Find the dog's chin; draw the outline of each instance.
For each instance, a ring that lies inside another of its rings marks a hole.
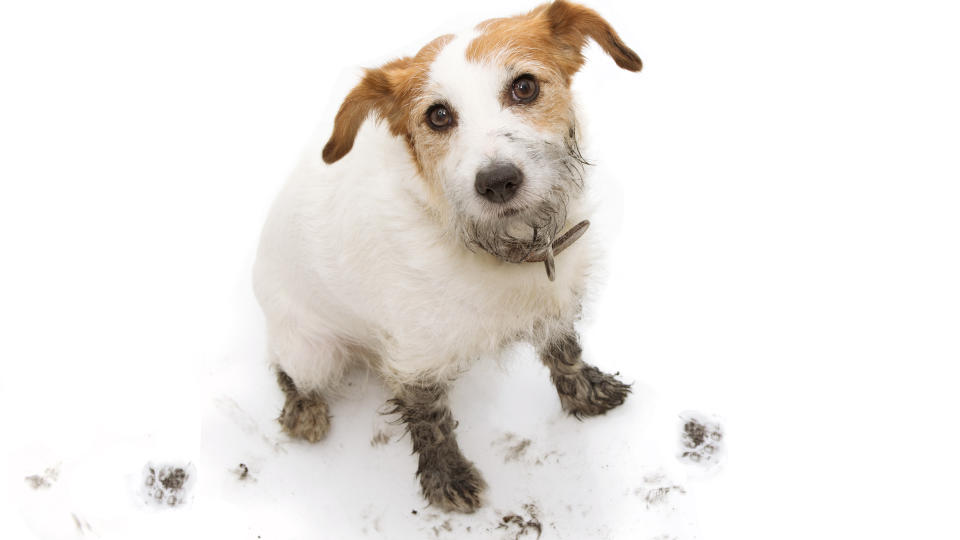
[[[546,249],[557,235],[561,220],[556,213],[545,214],[541,211],[535,216],[525,215],[521,212],[509,217],[500,217],[495,220],[473,221],[465,231],[467,244],[473,248],[482,250],[505,262],[514,263],[521,263],[530,256]]]
[[[497,242],[477,246],[497,258],[505,262],[512,263],[521,263],[530,256],[541,251],[546,248],[547,243],[535,242],[525,242],[515,239],[511,239],[507,238]]]

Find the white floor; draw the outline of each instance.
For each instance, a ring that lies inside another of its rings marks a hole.
[[[716,481],[723,468],[681,463],[682,407],[642,381],[642,364],[629,355],[597,354],[597,362],[637,383],[627,404],[605,416],[580,422],[562,413],[545,368],[538,364],[531,348],[518,345],[504,360],[484,359],[458,382],[451,401],[460,423],[457,433],[464,453],[476,462],[489,484],[485,508],[473,515],[446,514],[428,506],[419,495],[414,473],[417,463],[402,429],[383,413],[387,392],[377,379],[359,371],[351,377],[346,395],[332,401],[333,428],[326,440],[316,444],[293,441],[281,434],[275,420],[282,397],[262,359],[262,331],[254,327],[258,317],[251,303],[247,312],[250,324],[223,357],[208,367],[198,380],[209,392],[203,399],[202,425],[188,415],[164,448],[149,427],[133,440],[108,442],[82,455],[55,447],[17,456],[15,471],[31,474],[56,469],[47,486],[36,487],[21,479],[16,485],[16,505],[29,530],[41,538],[157,538],[200,530],[222,538],[536,538],[538,525],[543,538],[696,538],[698,530],[696,509],[702,486]],[[142,484],[148,460],[154,466],[186,467],[190,478],[183,489],[185,501],[172,506],[155,500]],[[118,410],[107,422],[136,423],[137,410]],[[158,396],[165,401],[183,398],[175,388]],[[199,427],[199,446],[189,435]],[[597,350],[616,351],[611,345]]]
[[[960,130],[957,7],[948,1],[671,2],[589,1],[645,60],[641,74],[622,72],[594,45],[575,83],[583,107],[601,210],[591,230],[610,250],[582,330],[588,360],[636,384],[627,404],[604,417],[579,422],[563,415],[544,369],[523,346],[501,359],[482,358],[460,381],[452,397],[460,444],[488,481],[487,504],[475,516],[447,515],[425,506],[417,491],[408,439],[378,411],[387,397],[377,380],[357,373],[347,394],[333,402],[334,424],[328,439],[314,446],[285,439],[275,422],[282,398],[264,362],[263,324],[250,292],[249,269],[265,210],[315,126],[325,132],[358,67],[388,60],[460,25],[533,7],[492,0],[455,10],[436,0],[381,3],[294,1],[267,4],[226,2],[115,3],[5,2],[0,6],[0,375],[0,535],[5,539],[168,539],[537,538],[580,540],[960,538],[956,367],[960,354]],[[722,425],[722,463],[711,467],[680,461],[682,416],[693,413]],[[146,468],[181,467],[189,474],[182,505],[156,504],[144,479]]]

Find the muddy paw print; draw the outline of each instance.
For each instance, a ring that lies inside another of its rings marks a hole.
[[[177,506],[184,502],[189,491],[191,482],[194,472],[192,465],[188,464],[183,466],[171,465],[156,465],[149,462],[144,468],[141,492],[146,502],[166,506]]]
[[[677,455],[678,459],[686,463],[698,465],[705,468],[712,468],[720,463],[724,454],[724,438],[722,425],[716,418],[712,418],[701,413],[688,411],[681,414],[681,425],[680,448]]]

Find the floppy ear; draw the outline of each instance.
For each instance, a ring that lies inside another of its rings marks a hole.
[[[392,94],[392,86],[384,68],[377,69],[368,69],[360,83],[349,93],[340,107],[335,119],[333,133],[323,149],[322,156],[324,161],[329,164],[333,163],[340,159],[350,151],[358,131],[365,120],[372,111],[382,117],[387,116],[387,111],[393,99]]]
[[[557,0],[546,7],[545,14],[554,37],[575,52],[580,64],[584,63],[580,53],[588,38],[592,39],[600,45],[607,54],[611,56],[619,67],[634,72],[640,71],[642,67],[641,58],[632,50],[626,46],[607,21],[593,10],[582,5],[569,3],[563,0]]]

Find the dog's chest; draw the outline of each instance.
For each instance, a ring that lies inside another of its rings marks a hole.
[[[400,308],[392,321],[402,333],[428,334],[453,346],[459,345],[466,349],[492,351],[513,340],[533,338],[568,324],[578,316],[587,274],[587,247],[576,246],[557,259],[557,280],[550,282],[542,263],[491,263],[482,257],[463,257],[431,269],[420,267],[415,270],[406,286],[408,292],[416,291],[415,309]]]

